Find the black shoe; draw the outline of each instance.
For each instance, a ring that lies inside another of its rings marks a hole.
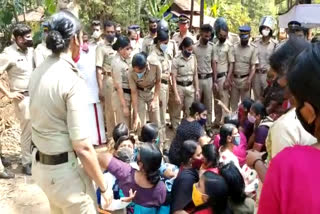
[[[6,158],[5,159],[2,155],[1,157],[1,161],[4,167],[9,167],[11,164],[10,160]]]
[[[23,166],[22,171],[24,174],[31,176],[32,175],[31,168],[31,164],[26,164],[28,165]]]
[[[15,174],[10,171],[6,169],[5,168],[3,172],[0,172],[0,180],[1,178],[4,179],[10,179],[15,178]]]

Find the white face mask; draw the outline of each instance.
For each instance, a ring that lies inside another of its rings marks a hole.
[[[269,36],[270,32],[270,30],[269,29],[266,29],[262,30],[262,35],[266,37]]]
[[[94,39],[98,39],[101,35],[101,32],[99,31],[94,31],[94,32],[91,37]]]
[[[160,44],[160,48],[163,52],[164,53],[168,52],[167,51],[167,49],[168,45],[166,44]]]

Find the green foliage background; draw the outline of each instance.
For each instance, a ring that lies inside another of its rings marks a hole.
[[[147,29],[146,24],[149,16],[161,18],[173,3],[173,0],[75,0],[80,7],[79,17],[87,30],[89,31],[90,22],[95,19],[103,21],[109,19],[114,21],[122,25],[124,29],[131,24],[139,24],[143,30]],[[250,25],[254,35],[258,35],[258,28],[261,18],[266,15],[271,15],[276,18],[276,14],[281,10],[281,5],[274,6],[275,0],[205,0],[205,14],[214,17],[225,17],[232,32],[238,33],[238,27],[244,24]],[[45,16],[49,16],[55,12],[58,0],[0,0],[0,32],[5,36],[0,38],[0,51],[10,43],[10,36],[13,22],[17,19],[18,15],[41,6],[45,8]],[[34,31],[34,38],[38,43],[41,39],[41,28],[39,23],[30,23]],[[170,15],[165,18],[170,21],[169,23],[172,31],[176,29],[176,20],[172,20]],[[320,3],[320,0],[314,0],[313,3]],[[199,3],[201,0],[194,0]]]

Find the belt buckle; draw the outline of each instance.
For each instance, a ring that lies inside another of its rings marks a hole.
[[[206,74],[200,74],[200,76],[202,79],[206,77],[208,75]]]

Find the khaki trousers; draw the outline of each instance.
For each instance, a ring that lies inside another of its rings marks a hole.
[[[217,98],[218,99],[227,107],[229,107],[230,100],[230,96],[229,91],[224,89],[223,86],[226,79],[226,77],[225,76],[218,79],[217,78],[218,90],[219,91],[215,91],[214,95],[216,100]],[[227,114],[222,108],[222,107],[218,105],[217,101],[215,100],[214,103],[215,121],[216,124],[219,124],[224,121],[223,120],[224,118]]]
[[[115,124],[118,124],[124,122],[131,131],[131,95],[127,93],[122,93],[124,94],[124,98],[126,101],[127,106],[129,110],[129,116],[125,116],[123,112],[123,108],[120,101],[117,91],[114,91],[113,94],[114,108],[115,108],[116,116]]]
[[[231,91],[230,102],[232,112],[235,112],[238,108],[238,106],[239,102],[246,98],[250,97],[250,89],[248,90],[245,88],[248,77],[244,78],[233,78],[233,82]]]
[[[213,95],[212,86],[213,88],[212,78],[208,78],[206,79],[199,79],[200,98],[200,101],[206,106],[208,114],[207,118],[206,129],[211,129],[212,123],[212,103]]]
[[[160,114],[161,128],[159,128],[161,133],[160,142],[166,144],[166,115],[169,98],[169,85],[167,84],[162,83],[161,85],[159,98]]]
[[[146,91],[138,90],[138,112],[141,122],[141,127],[146,124],[146,112],[148,112],[148,117],[149,115],[150,122],[155,123],[159,128],[160,131],[161,123],[160,116],[159,104],[155,107],[154,111],[151,111],[151,109],[149,107],[152,101],[153,97],[153,91]],[[164,139],[162,137],[162,133],[163,132],[159,131],[160,139]],[[139,130],[139,134],[140,132],[142,130]]]
[[[21,133],[20,140],[21,144],[22,164],[24,166],[28,164],[31,164],[31,140],[32,124],[31,124],[29,108],[30,98],[29,96],[25,96],[24,100],[18,101],[19,100],[14,100],[15,110],[16,115],[19,120],[20,124]]]
[[[105,114],[106,120],[107,134],[108,140],[112,139],[112,136],[113,130],[115,126],[115,114],[112,99],[113,92],[114,90],[112,77],[107,75],[106,74],[104,80],[105,98],[104,96],[105,102]]]
[[[193,85],[188,86],[186,87],[178,85],[177,84],[177,88],[181,103],[181,105],[178,105],[174,100],[176,108],[175,109],[174,113],[175,113],[173,122],[173,126],[174,130],[176,130],[181,120],[181,110],[183,110],[183,116],[185,117],[189,116],[190,112],[190,108],[195,99],[195,90]]]
[[[45,165],[36,161],[35,156],[37,150],[35,147],[32,154],[33,159],[32,164],[32,177],[45,193],[49,201],[51,212],[51,214],[96,214],[96,197],[92,182],[79,164],[74,152],[69,152],[69,162],[57,165]]]
[[[255,73],[255,75],[253,81],[253,91],[255,100],[257,100],[261,98],[265,89],[267,86],[267,73],[261,74],[263,73]]]
[[[171,126],[174,128],[173,125],[175,120],[177,120],[177,118],[175,118],[176,112],[177,111],[176,108],[175,96],[172,85],[170,83],[169,88],[169,96],[168,107],[168,111],[170,119]],[[178,120],[180,118],[180,114],[179,116]]]

